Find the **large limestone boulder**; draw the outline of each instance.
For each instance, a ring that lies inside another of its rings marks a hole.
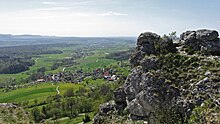
[[[212,41],[218,39],[219,34],[218,33],[218,32],[214,30],[202,29],[201,30],[193,31],[188,31],[184,32],[180,35],[180,39],[186,41],[193,40],[195,40],[206,41],[204,42],[208,41]]]
[[[144,32],[146,33],[143,33],[138,37],[137,44],[138,47],[136,48],[139,49],[141,51],[142,51],[149,55],[151,54],[155,54],[155,43],[159,41],[160,40],[160,36],[154,33],[148,32]]]
[[[213,30],[201,29],[203,30],[197,30],[196,33],[196,39],[198,39],[204,41],[213,41],[217,39],[219,35],[217,31]]]
[[[159,41],[160,40],[160,36],[154,33],[149,32],[145,32],[145,33],[140,34],[140,36],[138,37],[136,50],[135,51],[130,58],[130,62],[135,66],[137,66],[139,64],[140,60],[142,60],[145,56],[146,55],[154,54],[156,53],[155,50],[155,43]]]
[[[131,55],[130,60],[131,64],[134,66],[135,66],[139,65],[141,60],[147,55],[153,55],[166,54],[170,52],[175,52],[177,51],[174,44],[173,43],[172,39],[171,39],[167,37],[162,37],[162,38],[158,35],[154,33],[150,32],[144,32],[146,33],[141,33],[139,37],[138,36],[137,45],[135,52]]]
[[[192,31],[187,31],[185,32],[180,35],[180,39],[183,44],[183,46],[190,50],[186,51],[188,52],[189,51],[193,52],[198,51],[199,53],[199,51],[206,54],[219,55],[220,55],[220,41],[218,37],[219,35],[217,31],[213,30],[201,29],[202,30]]]
[[[127,108],[133,119],[135,118],[133,117],[140,118],[146,118],[150,116],[150,113],[157,111],[158,107],[163,101],[165,98],[163,96],[172,98],[175,97],[170,95],[174,94],[176,95],[177,94],[173,92],[175,91],[170,89],[168,93],[169,86],[166,86],[165,81],[165,79],[160,77],[156,74],[155,74],[148,72],[147,73],[141,68],[143,67],[137,67],[132,70],[132,72],[128,77],[124,86],[123,87],[126,94]]]

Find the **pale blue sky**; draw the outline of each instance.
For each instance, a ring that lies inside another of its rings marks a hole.
[[[216,30],[220,31],[220,0],[0,0],[0,33],[5,34],[34,34],[47,35],[70,36],[137,36],[140,32],[151,31],[161,34],[169,33],[176,30],[178,34],[187,30],[194,30],[204,28],[216,29]]]

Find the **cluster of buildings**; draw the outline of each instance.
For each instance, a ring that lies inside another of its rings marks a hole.
[[[82,69],[78,70],[74,73],[67,71],[59,72],[61,73],[51,74],[45,75],[45,76],[36,80],[35,83],[50,82],[63,82],[78,83],[82,82],[86,78],[91,78],[95,80],[96,79],[104,79],[110,81],[116,81],[117,79],[116,72],[114,69],[110,68],[98,68],[90,72],[83,72],[83,70]]]

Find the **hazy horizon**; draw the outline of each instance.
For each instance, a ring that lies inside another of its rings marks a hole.
[[[131,0],[58,0],[19,0],[19,2],[15,0],[9,0],[5,1],[0,1],[0,34],[7,34],[20,35],[27,34],[36,35],[59,36],[91,37],[116,37],[121,36],[130,37],[134,37],[138,35],[142,32],[151,31],[162,35],[175,31],[179,34],[187,30],[194,30],[206,28],[213,29],[220,31],[220,16],[218,13],[220,10],[220,1],[216,0],[208,1],[210,0],[192,0],[194,1],[187,0],[183,1],[177,0],[169,0],[165,1],[159,0],[139,0],[135,1]]]

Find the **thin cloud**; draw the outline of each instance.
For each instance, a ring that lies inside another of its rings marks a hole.
[[[48,8],[41,8],[36,10],[39,11],[52,11],[65,10],[69,10],[69,8],[67,7],[50,7]]]
[[[72,13],[71,16],[73,16],[86,17],[91,16],[91,13],[84,13],[79,12],[75,13]]]
[[[89,3],[93,3],[95,1],[91,1],[87,0],[89,1],[81,1],[75,2],[71,2],[70,5],[88,5]]]
[[[127,14],[115,12],[110,11],[110,12],[99,13],[95,12],[79,12],[71,13],[71,16],[77,16],[86,17],[93,16],[91,17],[98,16],[104,16],[102,17],[111,16],[125,16],[129,14]]]
[[[217,23],[220,23],[220,21],[217,21]]]
[[[45,1],[43,2],[42,3],[42,4],[47,5],[57,5],[58,3],[57,2]]]
[[[128,15],[128,14],[116,12],[110,11],[107,12],[99,14],[96,15],[100,16],[124,16]]]
[[[78,6],[83,5],[88,5],[90,3],[94,3],[94,1],[87,0],[89,1],[75,1],[67,2],[63,1],[61,2],[57,2],[47,1],[41,2],[41,4],[46,5],[59,5],[57,4],[62,5],[80,5]]]

